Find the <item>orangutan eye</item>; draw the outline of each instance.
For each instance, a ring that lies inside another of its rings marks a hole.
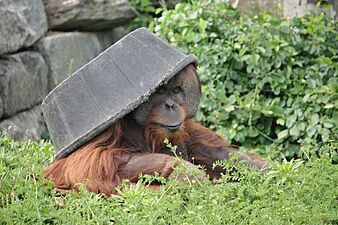
[[[181,90],[182,89],[178,86],[176,87],[172,90],[173,94],[178,94]]]

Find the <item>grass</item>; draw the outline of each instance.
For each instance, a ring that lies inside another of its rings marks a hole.
[[[208,182],[201,184],[180,183],[174,180],[169,181],[157,191],[147,189],[145,184],[140,182],[135,186],[131,186],[126,182],[118,188],[119,194],[108,197],[87,192],[83,186],[79,192],[71,192],[67,194],[58,193],[50,182],[46,182],[42,177],[43,170],[53,157],[53,146],[47,142],[34,142],[30,141],[16,142],[3,134],[0,138],[0,224],[334,224],[338,224],[337,195],[338,167],[330,160],[337,149],[333,146],[326,146],[327,150],[331,152],[331,157],[324,154],[318,158],[312,157],[306,162],[299,160],[288,162],[275,163],[273,172],[263,176],[254,171],[249,171],[239,165],[240,175],[235,175],[241,182],[230,182],[234,175],[230,176],[226,174],[218,182]],[[229,162],[223,165],[229,167]]]

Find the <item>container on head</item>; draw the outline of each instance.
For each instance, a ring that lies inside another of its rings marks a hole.
[[[194,55],[186,55],[176,49],[166,42],[161,39],[145,28],[139,28],[124,37],[74,73],[51,91],[42,104],[43,115],[55,147],[56,154],[55,159],[59,159],[65,157],[96,136],[137,107],[147,100],[152,93],[160,86],[169,81],[172,77],[189,64],[196,63],[197,59]]]

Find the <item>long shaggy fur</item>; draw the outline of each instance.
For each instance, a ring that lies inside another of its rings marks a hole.
[[[218,135],[205,128],[205,132],[200,132],[204,128],[190,119],[187,119],[183,128],[178,133],[170,133],[166,132],[161,128],[152,124],[147,126],[143,135],[141,133],[141,139],[138,137],[139,133],[127,132],[127,129],[136,131],[141,129],[133,121],[127,121],[133,119],[127,116],[126,118],[121,120],[103,133],[67,157],[54,161],[46,170],[44,174],[46,178],[52,179],[58,189],[61,190],[75,189],[79,183],[87,183],[87,190],[97,193],[102,193],[109,195],[113,193],[115,188],[121,181],[119,174],[119,167],[127,163],[130,155],[140,153],[158,153],[162,149],[166,149],[162,141],[167,137],[171,143],[180,146],[185,146],[191,148],[201,143],[215,147],[221,147],[227,145]]]
[[[84,182],[88,182],[87,187],[88,190],[93,192],[100,193],[111,194],[113,189],[121,182],[117,175],[117,171],[120,164],[124,162],[123,157],[120,155],[129,151],[126,149],[117,147],[119,144],[122,134],[121,122],[118,122],[110,128],[87,144],[83,146],[67,157],[53,162],[46,170],[44,174],[45,178],[52,178],[56,186],[60,190],[76,189],[77,184]]]

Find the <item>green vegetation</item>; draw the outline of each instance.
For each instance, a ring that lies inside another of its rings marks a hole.
[[[51,183],[42,178],[43,170],[54,158],[53,146],[48,142],[37,143],[30,141],[16,142],[5,135],[0,135],[0,224],[225,224],[338,224],[337,196],[338,166],[337,142],[338,104],[337,52],[338,46],[337,25],[330,19],[321,14],[286,20],[274,16],[266,12],[255,15],[241,15],[221,0],[196,0],[179,4],[173,9],[158,9],[149,6],[149,0],[133,0],[144,16],[135,21],[134,25],[147,24],[156,13],[159,17],[149,25],[156,33],[187,53],[194,53],[199,60],[198,69],[202,80],[203,99],[196,119],[224,136],[229,142],[252,149],[274,160],[273,171],[263,176],[255,171],[249,171],[242,165],[235,162],[216,162],[226,168],[235,166],[239,173],[223,175],[221,180],[210,182],[180,183],[175,180],[165,181],[157,176],[146,176],[135,186],[125,183],[118,188],[118,194],[107,197],[87,192],[82,185],[79,192],[58,193]],[[158,191],[145,188],[152,179],[165,183]],[[178,172],[185,168],[178,167]]]
[[[337,198],[337,190],[338,170],[329,157],[311,158],[306,164],[299,160],[275,164],[275,172],[263,176],[255,172],[250,172],[238,165],[240,175],[224,175],[221,180],[216,183],[208,182],[201,184],[178,183],[174,180],[168,182],[157,191],[145,189],[143,183],[139,183],[134,187],[125,184],[120,187],[119,195],[106,197],[81,190],[80,193],[71,192],[67,194],[63,194],[56,192],[52,185],[41,178],[42,171],[54,155],[51,143],[37,143],[29,141],[21,142],[15,142],[5,136],[0,136],[0,224],[107,224],[112,223],[127,224],[240,224],[333,224],[338,221]],[[241,182],[228,182],[234,177],[238,176]],[[332,147],[327,146],[327,151],[333,151]]]
[[[156,9],[151,0],[132,0],[130,2],[135,9],[137,10],[138,14],[138,15],[133,21],[133,22],[128,25],[127,32],[129,32],[136,29],[140,27],[147,27],[152,20],[153,20],[153,16],[155,13]]]
[[[338,58],[337,54],[338,44],[337,26],[332,19],[328,18],[321,14],[287,20],[277,17],[265,12],[252,16],[247,14],[240,17],[237,11],[228,6],[225,0],[205,0],[203,1],[194,1],[190,4],[184,3],[177,5],[174,10],[167,10],[149,26],[159,35],[187,53],[195,54],[199,60],[198,68],[203,85],[203,99],[197,119],[207,126],[217,131],[231,143],[257,150],[274,158],[284,158],[303,157],[310,154],[316,153],[321,145],[332,142],[337,143],[338,126]],[[310,152],[304,152],[300,145],[312,145]]]

